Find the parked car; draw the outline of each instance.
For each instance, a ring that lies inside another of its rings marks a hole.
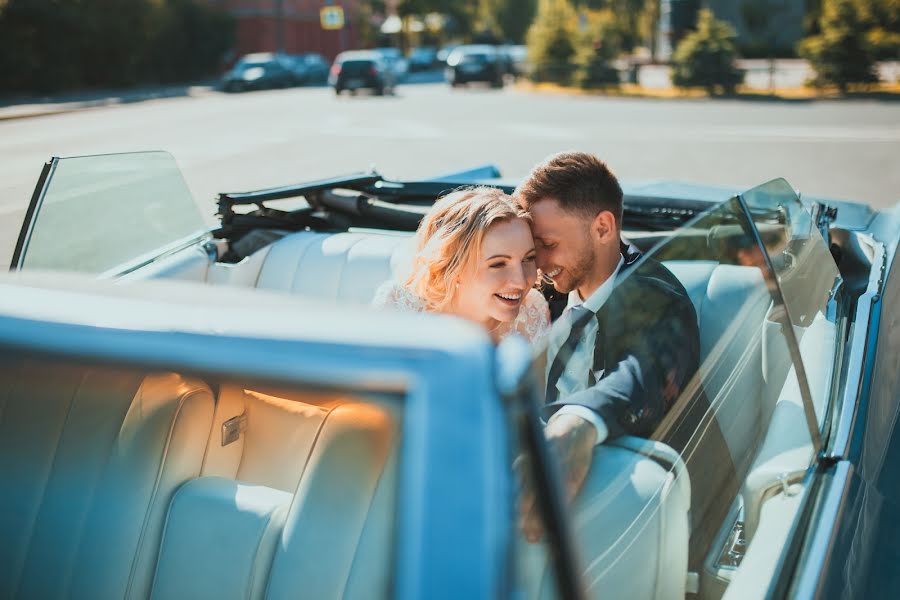
[[[526,75],[528,71],[527,47],[523,45],[506,45],[499,48],[504,56],[506,63],[506,70],[508,74],[516,78]]]
[[[305,53],[290,56],[291,68],[297,85],[311,85],[324,84],[328,81],[329,65],[322,55],[315,53]]]
[[[428,71],[436,68],[440,65],[437,57],[438,51],[433,47],[423,46],[414,48],[411,52],[408,61],[409,72]]]
[[[507,71],[504,57],[495,46],[485,45],[464,45],[458,47],[451,52],[447,59],[446,78],[450,85],[454,87],[473,82],[486,82],[497,88],[503,87],[504,75]]]
[[[292,70],[290,61],[286,56],[270,53],[256,53],[246,55],[239,60],[232,69],[223,76],[222,87],[226,91],[231,92],[290,87],[296,83],[295,76]]]
[[[367,51],[352,51],[342,53],[335,59],[330,72],[329,83],[334,89],[337,95],[346,90],[353,93],[361,89],[371,89],[377,96],[393,92],[396,80],[394,74],[387,66],[379,53]]]
[[[373,50],[381,56],[388,68],[392,71],[395,81],[401,82],[409,72],[409,64],[407,60],[403,55],[399,48],[391,47],[380,47]]]
[[[515,183],[490,166],[418,181],[398,181],[370,172],[218,197],[219,225],[209,231],[172,156],[159,152],[50,159],[42,168],[14,253],[11,274],[0,275],[0,539],[0,597],[264,597],[444,598],[892,598],[900,589],[893,558],[897,552],[900,385],[897,371],[900,210],[875,211],[861,203],[802,197],[780,178],[747,190],[667,182],[625,183],[624,234],[648,256],[664,262],[686,288],[698,316],[702,362],[691,387],[678,397],[660,427],[677,431],[688,446],[678,453],[654,432],[645,438],[625,437],[597,446],[584,488],[569,505],[537,414],[542,395],[540,353],[512,335],[496,347],[481,329],[456,318],[429,314],[374,313],[368,305],[376,288],[409,252],[410,234],[436,197],[467,182],[490,183],[510,192]],[[530,482],[546,532],[539,543],[528,543],[518,530],[521,476]],[[732,461],[740,481],[734,489],[716,489],[697,459]],[[703,456],[702,442],[713,420],[726,438],[728,456]],[[711,411],[686,420],[698,390],[705,390]],[[697,509],[710,496],[727,500],[728,510],[714,515]]]
[[[437,60],[442,66],[446,66],[446,62],[449,56],[455,48],[456,48],[461,44],[447,44],[440,48],[437,54]]]

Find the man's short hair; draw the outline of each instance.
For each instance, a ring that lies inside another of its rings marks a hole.
[[[527,211],[533,203],[548,197],[556,199],[564,210],[584,213],[592,218],[603,211],[610,211],[615,217],[617,225],[621,229],[623,206],[623,193],[617,179],[605,163],[595,156],[584,152],[563,152],[550,157],[535,167],[530,174],[517,188],[514,195]]]

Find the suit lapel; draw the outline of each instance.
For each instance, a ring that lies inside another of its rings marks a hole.
[[[618,340],[621,340],[624,334],[626,307],[623,302],[624,290],[629,284],[627,279],[632,269],[642,257],[642,253],[635,246],[622,243],[621,250],[624,260],[623,265],[617,274],[614,288],[607,300],[596,315],[598,327],[597,335],[595,339],[593,365],[589,380],[591,386],[604,376],[615,354],[614,350]]]

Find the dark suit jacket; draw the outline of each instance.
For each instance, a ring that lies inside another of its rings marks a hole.
[[[584,405],[600,414],[609,430],[609,438],[630,435],[663,441],[680,453],[685,461],[692,484],[692,511],[691,568],[698,567],[737,490],[734,466],[726,443],[705,396],[699,375],[700,343],[698,320],[693,304],[680,281],[659,262],[651,258],[643,259],[636,247],[622,245],[624,263],[616,279],[616,286],[596,317],[599,325],[588,389],[562,398],[544,408],[547,418],[564,405]],[[699,429],[704,435],[694,436]]]

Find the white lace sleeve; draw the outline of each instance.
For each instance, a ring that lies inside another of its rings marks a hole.
[[[411,291],[394,280],[389,280],[381,285],[376,291],[372,302],[372,306],[379,309],[388,309],[405,311],[422,312],[425,308],[423,301]]]
[[[513,330],[527,338],[533,346],[537,346],[543,343],[550,329],[550,318],[549,307],[545,298],[538,290],[532,289],[527,294],[517,318],[514,323]]]

